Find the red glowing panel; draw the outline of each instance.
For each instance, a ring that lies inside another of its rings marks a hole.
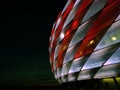
[[[75,21],[74,20],[71,28],[75,30],[79,24],[79,22],[80,21],[76,20]]]

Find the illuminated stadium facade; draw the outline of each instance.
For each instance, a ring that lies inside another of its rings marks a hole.
[[[68,0],[68,1],[63,9],[59,14],[53,26],[50,38],[49,52],[50,56],[50,64],[55,77],[58,81],[60,83],[70,82],[84,80],[94,79],[98,79],[112,77],[116,77],[120,75],[120,0]]]

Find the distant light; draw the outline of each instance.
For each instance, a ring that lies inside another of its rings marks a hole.
[[[94,40],[91,40],[90,43],[91,45],[94,44]]]
[[[57,24],[59,24],[61,20],[61,18],[59,18],[57,22]]]
[[[111,39],[114,41],[118,40],[117,39],[114,35]]]
[[[72,28],[75,29],[77,28],[75,27],[77,27],[79,23],[78,20],[75,20],[72,25]]]
[[[61,33],[60,38],[63,39],[64,37],[64,33]]]

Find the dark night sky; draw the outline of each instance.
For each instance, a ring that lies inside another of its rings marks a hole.
[[[56,81],[55,80],[50,68],[49,62],[48,51],[49,37],[51,30],[53,24],[60,10],[62,10],[67,0],[42,0],[40,3],[40,0],[27,1],[23,1],[19,0],[13,1],[9,0],[8,2],[6,1],[2,2],[0,6],[0,56],[0,85],[38,85]]]

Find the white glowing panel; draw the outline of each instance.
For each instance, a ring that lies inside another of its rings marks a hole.
[[[115,77],[120,73],[120,69],[118,68],[120,68],[120,64],[116,64],[112,65],[106,66],[101,67],[101,68],[94,77],[95,78],[104,78],[111,77]]]
[[[89,20],[80,26],[79,26],[72,39],[69,46],[70,47],[81,41],[83,39],[87,32],[89,27],[90,27],[92,23],[92,19]]]
[[[57,77],[58,79],[61,75],[61,68],[57,68]]]
[[[58,78],[57,73],[57,71],[55,71],[54,76],[56,80]]]
[[[59,17],[56,23],[55,30],[57,29],[61,21],[61,17]]]
[[[73,60],[73,58],[75,54],[77,49],[76,45],[73,46],[69,48],[68,49],[64,58],[63,64]]]
[[[106,48],[92,53],[86,62],[82,69],[83,70],[95,68],[102,66],[104,62],[108,60],[108,59],[114,52],[117,48],[116,46],[112,47],[108,47]]]
[[[91,79],[90,71],[86,70],[87,71],[81,71],[78,76],[77,80],[84,80]]]
[[[54,52],[55,52],[54,56],[54,60],[56,60],[56,58],[57,58],[60,47],[60,45],[57,45]]]
[[[81,67],[80,66],[80,62],[83,60],[80,59],[75,60],[73,61],[69,71],[69,73],[73,73],[79,71],[80,71]]]
[[[66,82],[67,82],[67,76],[62,76],[61,79],[63,83]]]
[[[120,47],[108,60],[104,65],[108,65],[118,63],[120,63]]]
[[[95,0],[89,9],[82,21],[82,24],[84,22],[97,13],[106,5],[107,0]]]
[[[61,75],[62,76],[67,75],[71,64],[71,62],[64,64],[62,68]]]
[[[68,76],[68,80],[69,82],[74,81],[76,81],[76,78],[77,74],[69,74]]]
[[[75,60],[74,59],[69,70],[69,73],[72,73],[80,71],[81,68],[85,62],[88,58],[89,57],[83,57],[79,58]]]

